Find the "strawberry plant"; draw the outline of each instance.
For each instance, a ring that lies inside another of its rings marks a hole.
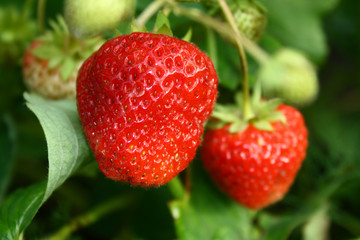
[[[254,0],[175,0],[37,1],[3,0],[0,5],[0,151],[0,239],[171,239],[282,240],[291,239],[316,240],[339,239],[349,240],[360,238],[360,213],[358,206],[360,179],[360,126],[360,76],[356,67],[360,64],[358,1]]]

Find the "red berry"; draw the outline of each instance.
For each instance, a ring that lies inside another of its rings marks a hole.
[[[201,140],[204,122],[209,118],[216,100],[218,79],[211,60],[195,46],[187,42],[165,35],[146,33],[134,33],[112,39],[107,42],[85,62],[80,71],[77,84],[77,101],[79,113],[86,136],[101,170],[107,177],[134,185],[146,187],[162,185],[169,181],[185,168],[194,157]]]
[[[204,138],[201,154],[202,160],[205,167],[209,172],[211,176],[221,189],[235,200],[247,207],[254,209],[259,209],[271,204],[283,198],[286,193],[293,182],[298,171],[306,155],[306,151],[308,143],[307,138],[307,131],[302,114],[290,106],[282,105],[277,108],[286,117],[287,123],[277,122],[270,123],[275,130],[271,131],[261,130],[257,129],[251,124],[243,131],[236,133],[228,133],[229,124],[221,129],[207,131]]]

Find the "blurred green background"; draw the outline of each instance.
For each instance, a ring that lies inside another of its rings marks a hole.
[[[360,1],[356,0],[289,1],[283,0],[263,1],[269,12],[269,26],[261,45],[269,50],[278,44],[295,47],[304,51],[317,64],[320,82],[320,95],[314,104],[302,109],[310,133],[308,155],[291,190],[284,200],[264,210],[253,224],[265,228],[272,221],[276,221],[289,233],[286,239],[304,239],[304,224],[310,223],[318,229],[325,224],[322,239],[360,239],[360,61]],[[2,0],[0,6],[0,170],[0,204],[8,195],[14,191],[45,179],[47,175],[47,151],[45,137],[39,122],[26,106],[23,97],[24,87],[21,71],[21,57],[26,47],[38,33],[36,22],[36,1]],[[57,230],[76,216],[114,196],[133,194],[135,201],[126,208],[108,215],[94,224],[75,233],[71,239],[174,239],[178,237],[168,206],[172,196],[166,187],[151,189],[136,189],[104,178],[96,168],[91,167],[76,175],[59,188],[40,210],[25,233],[25,239],[39,239]],[[206,41],[204,31],[201,26],[184,18],[176,18],[172,22],[176,36],[182,37],[190,25],[195,29],[193,39],[194,43],[206,50]],[[222,56],[232,47],[218,39],[219,43],[225,45],[224,52],[219,51],[219,58],[234,62],[229,67],[233,70],[220,72],[228,66],[218,66],[219,75],[224,79],[234,78],[239,67],[237,56]],[[49,1],[46,7],[46,19],[54,18],[58,14],[62,14],[63,1]],[[198,159],[194,159],[193,168],[211,188],[217,191],[200,165]],[[220,91],[225,94],[235,88],[227,80],[223,80]],[[137,14],[151,1],[139,0]],[[307,213],[320,213],[318,219],[311,221]],[[215,192],[222,198],[226,198],[221,193]],[[26,3],[30,6],[23,12]],[[233,239],[224,237],[219,239]]]

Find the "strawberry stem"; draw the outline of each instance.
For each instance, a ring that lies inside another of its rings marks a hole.
[[[138,27],[140,27],[144,26],[151,17],[166,3],[166,0],[158,0],[154,1],[139,15],[135,22]]]
[[[177,199],[183,199],[185,195],[185,192],[184,187],[179,177],[178,176],[174,178],[169,182],[167,184],[168,187],[173,196]]]
[[[46,0],[38,0],[37,13],[37,19],[39,28],[39,32],[42,33],[45,31],[45,19],[44,21],[45,16],[45,12]]]
[[[267,62],[270,56],[261,48],[258,45],[247,38],[240,32],[240,36],[234,36],[234,33],[230,27],[225,23],[214,18],[209,16],[198,9],[184,7],[176,3],[172,0],[168,0],[168,3],[172,5],[174,14],[179,15],[185,16],[199,23],[209,27],[213,29],[213,30],[217,32],[225,38],[234,42],[236,42],[236,38],[240,38],[241,41],[248,53],[256,60],[261,64],[263,64]]]
[[[61,240],[66,239],[74,232],[82,228],[90,225],[94,223],[99,219],[108,214],[127,206],[133,202],[133,196],[123,196],[115,198],[105,202],[91,210],[83,215],[77,217],[64,226],[57,232],[47,239],[50,240]]]
[[[240,33],[237,27],[233,16],[225,0],[218,0],[218,1],[225,16],[232,29],[236,36],[235,39],[239,54],[241,62],[243,73],[243,109],[244,119],[247,120],[251,119],[254,115],[254,114],[251,108],[249,91],[250,92],[249,88],[248,69],[246,56],[243,45],[241,41],[242,40],[240,34]]]

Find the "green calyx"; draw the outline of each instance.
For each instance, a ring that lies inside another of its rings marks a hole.
[[[42,36],[37,39],[40,43],[38,46],[31,51],[33,55],[43,60],[47,60],[49,69],[53,69],[57,67],[60,67],[61,78],[66,82],[81,62],[88,58],[104,41],[102,38],[79,39],[70,35],[68,28],[62,16],[58,16],[56,21],[50,21],[50,25],[52,30],[47,32]]]
[[[251,124],[256,128],[260,130],[268,131],[272,131],[274,130],[271,124],[273,122],[281,122],[286,124],[286,118],[281,112],[277,111],[278,106],[282,103],[280,99],[275,99],[267,100],[261,99],[261,95],[260,84],[257,84],[251,99],[250,102],[251,107],[254,114],[247,119],[243,113],[244,105],[242,94],[240,92],[235,95],[235,105],[225,105],[217,104],[214,109],[212,115],[212,119],[208,123],[207,127],[214,129],[218,129],[230,124],[229,131],[231,133],[235,133],[243,131]]]
[[[170,22],[168,18],[163,11],[159,11],[157,15],[153,30],[152,32],[157,34],[161,34],[166,35],[172,37],[174,36],[171,27]],[[138,26],[140,25],[137,25],[135,20],[134,19],[131,25],[131,32],[149,32],[144,25]],[[192,34],[192,30],[190,27],[188,30],[182,39],[182,40],[190,42],[191,40]]]
[[[167,16],[161,11],[159,11],[157,15],[153,30],[152,32],[157,34],[161,34],[173,37],[173,33],[171,29],[170,22]],[[145,25],[137,25],[136,20],[133,20],[131,27],[131,32],[150,32],[146,29]]]

